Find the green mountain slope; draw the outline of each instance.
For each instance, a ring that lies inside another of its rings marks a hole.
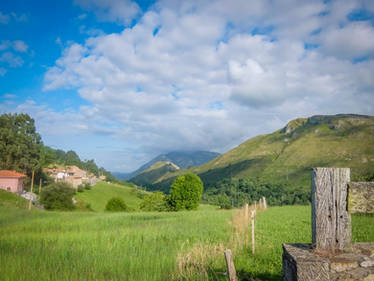
[[[161,161],[154,163],[151,167],[141,172],[130,180],[137,185],[144,186],[148,186],[153,183],[157,182],[159,179],[172,173],[179,170],[180,168],[176,165],[170,162],[163,162]]]
[[[150,161],[143,165],[138,169],[134,172],[125,174],[123,173],[114,173],[117,177],[123,180],[129,180],[135,177],[144,171],[148,169],[156,163],[159,162],[171,162],[181,168],[186,168],[194,166],[198,166],[206,163],[219,156],[220,154],[215,152],[203,151],[175,151],[164,154],[161,154],[154,158]]]
[[[250,139],[228,152],[199,167],[193,167],[188,170],[200,175],[206,188],[215,187],[219,181],[230,179],[255,179],[260,182],[274,184],[284,184],[295,187],[310,188],[310,172],[312,167],[320,166],[329,167],[350,167],[353,178],[362,178],[374,173],[374,116],[369,116],[346,114],[341,114],[332,116],[315,116],[308,118],[299,118],[288,123],[286,127],[271,134],[261,135]],[[173,179],[187,170],[181,170],[165,176],[153,184],[153,188],[167,191]]]
[[[90,189],[92,190],[86,190],[81,193],[79,192],[73,197],[79,200],[81,200],[85,203],[90,205],[93,210],[99,212],[104,211],[107,201],[113,197],[120,197],[124,200],[128,207],[134,210],[139,210],[139,205],[142,200],[140,195],[144,191],[138,191],[133,187],[116,184],[111,184],[104,182],[99,182]]]

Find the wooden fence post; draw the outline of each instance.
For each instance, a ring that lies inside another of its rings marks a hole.
[[[247,202],[245,205],[245,216],[246,222],[248,219],[248,209],[249,207]]]
[[[230,249],[229,249],[224,252],[227,267],[229,279],[231,281],[237,281],[236,271],[235,268],[233,260],[232,253]]]
[[[33,199],[32,194],[33,190],[34,178],[34,171],[32,171],[31,187],[30,197],[28,209],[31,210],[32,202],[32,197]]]
[[[267,206],[266,199],[267,198],[263,197],[263,208],[266,209],[267,209]]]
[[[255,217],[256,211],[254,210],[252,210],[251,215],[251,221],[252,237],[252,255],[256,254],[255,253],[255,223],[254,219],[255,221]]]
[[[316,250],[334,252],[337,250],[342,250],[350,246],[351,242],[351,223],[350,216],[347,210],[347,185],[350,180],[350,168],[314,168],[312,175],[312,241],[315,246]]]

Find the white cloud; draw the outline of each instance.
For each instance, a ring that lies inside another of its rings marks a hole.
[[[13,12],[8,15],[9,14],[5,14],[0,11],[0,23],[2,24],[6,24],[10,23],[10,22],[12,18],[16,21],[19,22],[24,22],[28,20],[28,19],[27,15],[23,14],[20,15]]]
[[[116,22],[127,25],[131,23],[131,21],[139,15],[141,11],[138,5],[134,2],[130,0],[75,0],[75,3],[85,10],[92,11],[96,14],[97,18],[101,21],[111,21]]]
[[[374,114],[374,62],[372,57],[373,43],[372,27],[366,22],[348,22],[346,15],[359,6],[357,1],[343,9],[334,1],[282,1],[278,2],[268,1],[216,1],[160,1],[149,11],[143,14],[135,26],[124,29],[121,33],[89,37],[84,44],[71,44],[45,75],[44,91],[49,91],[62,88],[76,89],[81,97],[91,104],[74,113],[77,120],[76,127],[67,129],[76,132],[107,135],[110,139],[123,143],[138,155],[143,155],[137,159],[131,152],[122,153],[131,160],[126,167],[136,168],[140,161],[157,153],[180,149],[205,149],[223,152],[251,136],[275,130],[292,118],[317,114],[331,114],[349,112],[367,114]],[[111,10],[100,1],[82,2],[77,3],[87,8],[95,6]],[[352,59],[368,55],[368,60],[353,64]],[[316,49],[304,49],[306,43],[318,44]],[[256,29],[264,31],[262,35],[251,33]],[[113,14],[111,19],[120,20],[119,15]]]
[[[8,49],[11,48],[16,51],[19,52],[23,52],[21,53],[27,52],[28,48],[28,46],[24,41],[18,40],[12,41],[6,40],[2,40],[0,44],[0,51],[3,51]]]
[[[6,74],[7,70],[5,68],[1,67],[0,68],[0,76],[4,76]]]
[[[24,62],[22,58],[13,54],[14,53],[8,52],[4,52],[0,57],[0,62],[6,63],[9,66],[13,68],[22,66]]]
[[[3,24],[8,24],[10,20],[10,16],[5,14],[3,14],[0,10],[0,23]]]
[[[27,44],[24,44],[26,43],[20,40],[15,40],[17,41],[13,41],[13,48],[15,51],[22,52],[27,52],[28,48]]]
[[[327,54],[336,56],[337,57],[345,59],[353,59],[358,57],[369,56],[374,56],[374,28],[371,23],[367,22],[353,22],[348,24],[341,28],[334,28],[328,29],[322,33],[320,37],[320,41],[322,48]]]

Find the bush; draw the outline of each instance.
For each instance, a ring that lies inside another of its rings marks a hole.
[[[161,192],[156,192],[148,195],[144,197],[142,202],[140,205],[140,209],[146,211],[157,211],[161,212],[164,211],[168,211],[168,207],[165,194]]]
[[[230,198],[230,197],[225,194],[221,194],[217,196],[218,205],[219,205],[221,209],[230,209],[232,208],[232,204]]]
[[[168,202],[171,210],[179,211],[183,209],[190,210],[197,209],[202,196],[203,188],[203,183],[199,177],[192,173],[189,173],[185,175],[178,177],[173,183],[170,190],[170,195],[168,199]]]
[[[89,183],[85,183],[84,185],[84,189],[90,190],[91,189],[91,185]]]
[[[43,205],[46,210],[71,210],[75,208],[73,203],[72,198],[75,193],[75,191],[69,184],[61,182],[57,182],[59,183],[55,183],[48,185],[50,186],[45,187],[41,193],[40,199],[40,203]]]
[[[78,185],[77,190],[79,192],[83,192],[84,190],[84,185],[80,184],[82,185]]]
[[[122,198],[116,197],[114,197],[109,200],[108,201],[105,208],[106,211],[115,212],[123,212],[128,211],[128,208],[126,204]]]

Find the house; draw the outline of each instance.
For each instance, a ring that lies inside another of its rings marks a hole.
[[[24,186],[24,180],[27,176],[18,172],[9,170],[0,170],[0,189],[6,190],[11,192],[20,194],[23,192]]]
[[[47,168],[43,169],[43,171],[49,174],[55,181],[56,182],[60,181],[65,182],[69,184],[74,188],[77,189],[79,185],[86,183],[90,184],[91,186],[97,183],[99,180],[95,175],[87,172],[74,165],[70,166],[68,166],[64,168],[53,168],[51,169]]]
[[[79,167],[75,166],[68,166],[67,168],[67,172],[69,175],[70,176],[75,176],[83,178],[87,178],[87,172],[85,170],[81,170]]]
[[[80,184],[81,186],[82,182],[83,184],[82,177],[78,176],[70,176],[64,181],[73,186],[73,188],[77,189]]]

